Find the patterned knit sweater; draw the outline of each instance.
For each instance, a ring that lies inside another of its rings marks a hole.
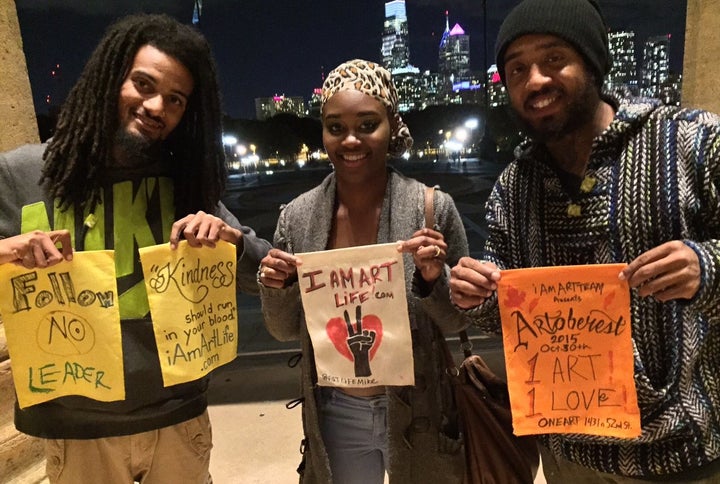
[[[549,154],[543,146],[527,142],[518,148],[517,158],[500,176],[487,203],[487,219],[490,231],[482,259],[495,262],[501,269],[584,264],[630,262],[640,254],[667,241],[682,240],[697,252],[701,268],[701,287],[693,299],[661,303],[650,297],[642,298],[632,291],[631,308],[635,379],[642,422],[642,436],[631,440],[574,434],[552,434],[541,437],[544,443],[557,455],[598,471],[637,477],[657,477],[695,470],[720,457],[720,234],[720,118],[707,112],[662,106],[650,100],[631,100],[620,103],[611,125],[594,141],[587,174],[597,180],[591,188],[571,190],[549,163]],[[469,312],[480,327],[490,331],[500,331],[496,297]]]

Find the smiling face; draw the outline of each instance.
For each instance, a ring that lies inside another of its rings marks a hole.
[[[387,109],[382,103],[368,95],[356,90],[343,90],[337,92],[325,103],[322,114],[323,142],[328,155],[334,166],[336,175],[340,180],[356,182],[370,182],[384,176],[391,133],[391,127]]]
[[[506,84],[512,107],[527,133],[536,140],[542,142],[554,141],[585,127],[592,122],[593,116],[600,102],[599,93],[581,55],[569,44],[556,36],[534,34],[523,36],[512,42],[505,52],[505,70]]]
[[[185,112],[189,99],[194,87],[193,77],[184,65],[151,45],[145,45],[138,50],[132,65],[121,87],[118,104],[119,108],[120,129],[127,135],[137,138],[139,142],[151,144],[165,139],[179,124]]]

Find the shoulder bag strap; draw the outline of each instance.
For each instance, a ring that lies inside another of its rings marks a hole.
[[[432,229],[434,228],[434,192],[435,188],[426,186],[425,189],[424,215],[425,221],[425,227]],[[465,359],[472,355],[472,344],[469,340],[467,333],[464,329],[458,333],[461,342],[461,346]],[[448,347],[445,342],[445,351],[448,368],[457,371],[456,366]]]
[[[433,229],[434,225],[434,192],[435,188],[426,186],[425,189],[424,215],[425,221],[425,227]]]

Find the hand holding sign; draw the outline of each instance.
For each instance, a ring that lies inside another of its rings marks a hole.
[[[627,280],[631,288],[639,288],[638,294],[643,297],[651,296],[662,302],[674,299],[690,299],[696,294],[700,287],[701,270],[697,253],[684,242],[678,240],[667,242],[640,255],[627,266],[620,274],[621,280]]]
[[[72,246],[70,234],[67,230],[59,230],[47,232],[38,230],[0,240],[0,264],[11,262],[17,263],[28,269],[49,267],[64,260],[72,261]],[[60,244],[60,249],[56,246]]]
[[[441,233],[428,228],[424,228],[415,232],[410,240],[398,242],[398,251],[412,253],[415,265],[419,270],[423,279],[427,282],[433,282],[442,274],[448,247]]]
[[[302,261],[298,257],[273,247],[261,261],[259,275],[259,280],[265,287],[280,288],[287,286],[289,282],[297,280],[297,267],[301,265]]]
[[[229,226],[222,218],[200,211],[195,214],[190,214],[175,222],[171,228],[170,245],[172,249],[177,249],[180,239],[181,234],[191,247],[199,248],[204,246],[214,248],[219,241],[222,240],[233,244],[240,248],[242,247],[242,233],[239,229]]]
[[[494,263],[480,261],[469,257],[462,257],[456,266],[451,269],[449,284],[452,302],[457,306],[463,309],[470,309],[483,303],[496,289],[501,276],[500,272]]]

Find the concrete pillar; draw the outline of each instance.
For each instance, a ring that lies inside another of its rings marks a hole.
[[[683,68],[682,105],[686,107],[700,108],[720,114],[720,64],[717,53],[720,46],[720,0],[687,0],[687,11]]]
[[[39,143],[39,136],[16,8],[15,0],[0,0],[0,72],[0,118],[2,125],[0,132],[0,151],[6,151],[26,143]],[[0,477],[3,482],[41,482],[44,476],[43,457],[43,441],[17,432],[14,427],[13,418],[14,388],[4,329],[0,320]]]
[[[9,150],[27,143],[36,143],[40,141],[29,79],[26,64],[16,7],[14,0],[0,0],[0,67],[0,119],[3,123],[0,133],[0,152]],[[2,323],[0,318],[0,361],[7,359],[8,355]]]
[[[15,0],[0,0],[0,67],[0,87],[0,117],[3,121],[3,125],[0,131],[0,151],[5,151],[27,143],[39,143],[39,136],[32,96],[17,14]]]

